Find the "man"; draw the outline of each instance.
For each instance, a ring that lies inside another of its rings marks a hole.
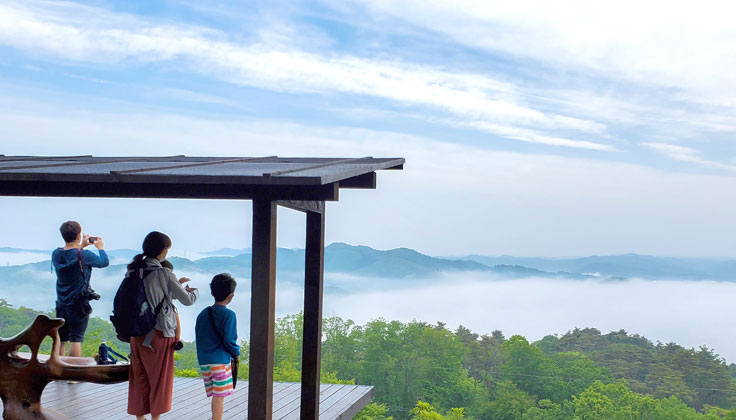
[[[67,342],[71,342],[69,356],[76,357],[81,356],[81,346],[92,309],[88,301],[100,298],[90,286],[90,280],[92,267],[102,268],[109,265],[109,259],[104,249],[104,243],[101,237],[92,237],[86,234],[82,235],[81,225],[74,221],[67,221],[61,225],[60,231],[66,246],[54,250],[52,254],[52,261],[57,274],[56,291],[57,289],[56,316],[65,320],[65,324],[59,329],[61,343],[59,355],[65,356]],[[92,252],[83,248],[93,244],[98,250],[99,256]]]

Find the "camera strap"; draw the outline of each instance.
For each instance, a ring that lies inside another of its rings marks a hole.
[[[82,258],[82,253],[81,249],[77,248],[78,262],[80,270],[81,274],[82,272],[83,279],[85,276],[85,272],[83,267]]]
[[[77,247],[78,261],[78,262],[83,281],[85,281],[86,284],[89,289],[90,285],[90,284],[86,277],[86,275],[83,264],[82,259],[83,259],[82,254],[82,250],[78,248]]]

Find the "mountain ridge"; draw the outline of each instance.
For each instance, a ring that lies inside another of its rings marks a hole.
[[[325,248],[325,271],[331,273],[342,273],[364,277],[383,277],[410,280],[444,273],[479,272],[514,278],[529,277],[620,280],[626,278],[736,281],[736,259],[663,257],[631,253],[606,256],[591,255],[586,257],[558,258],[471,255],[451,258],[430,256],[407,247],[379,250],[363,245],[352,245],[336,241]],[[206,257],[193,259],[174,257],[169,258],[179,269],[212,272],[228,271],[241,276],[249,276],[252,256],[249,249],[224,248],[219,250],[198,253]],[[283,273],[296,273],[304,271],[304,249],[277,248],[277,271]],[[137,251],[126,249],[108,251],[113,266],[125,265]],[[25,268],[46,270],[50,265],[49,260],[39,262],[0,267],[0,272]],[[0,248],[1,252],[41,252],[8,247]]]

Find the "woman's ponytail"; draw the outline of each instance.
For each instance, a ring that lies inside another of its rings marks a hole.
[[[127,269],[130,270],[141,268],[143,264],[142,264],[145,257],[144,253],[140,253],[135,256],[130,264],[128,264]]]

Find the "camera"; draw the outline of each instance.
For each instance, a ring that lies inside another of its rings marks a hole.
[[[91,300],[100,300],[101,296],[93,289],[90,287],[83,292],[82,291],[82,296],[84,299]]]
[[[91,236],[88,238],[88,242],[91,244],[92,244],[99,238],[95,236]]]
[[[179,340],[177,340],[172,344],[172,348],[176,351],[177,351],[181,350],[184,346],[183,342]]]

